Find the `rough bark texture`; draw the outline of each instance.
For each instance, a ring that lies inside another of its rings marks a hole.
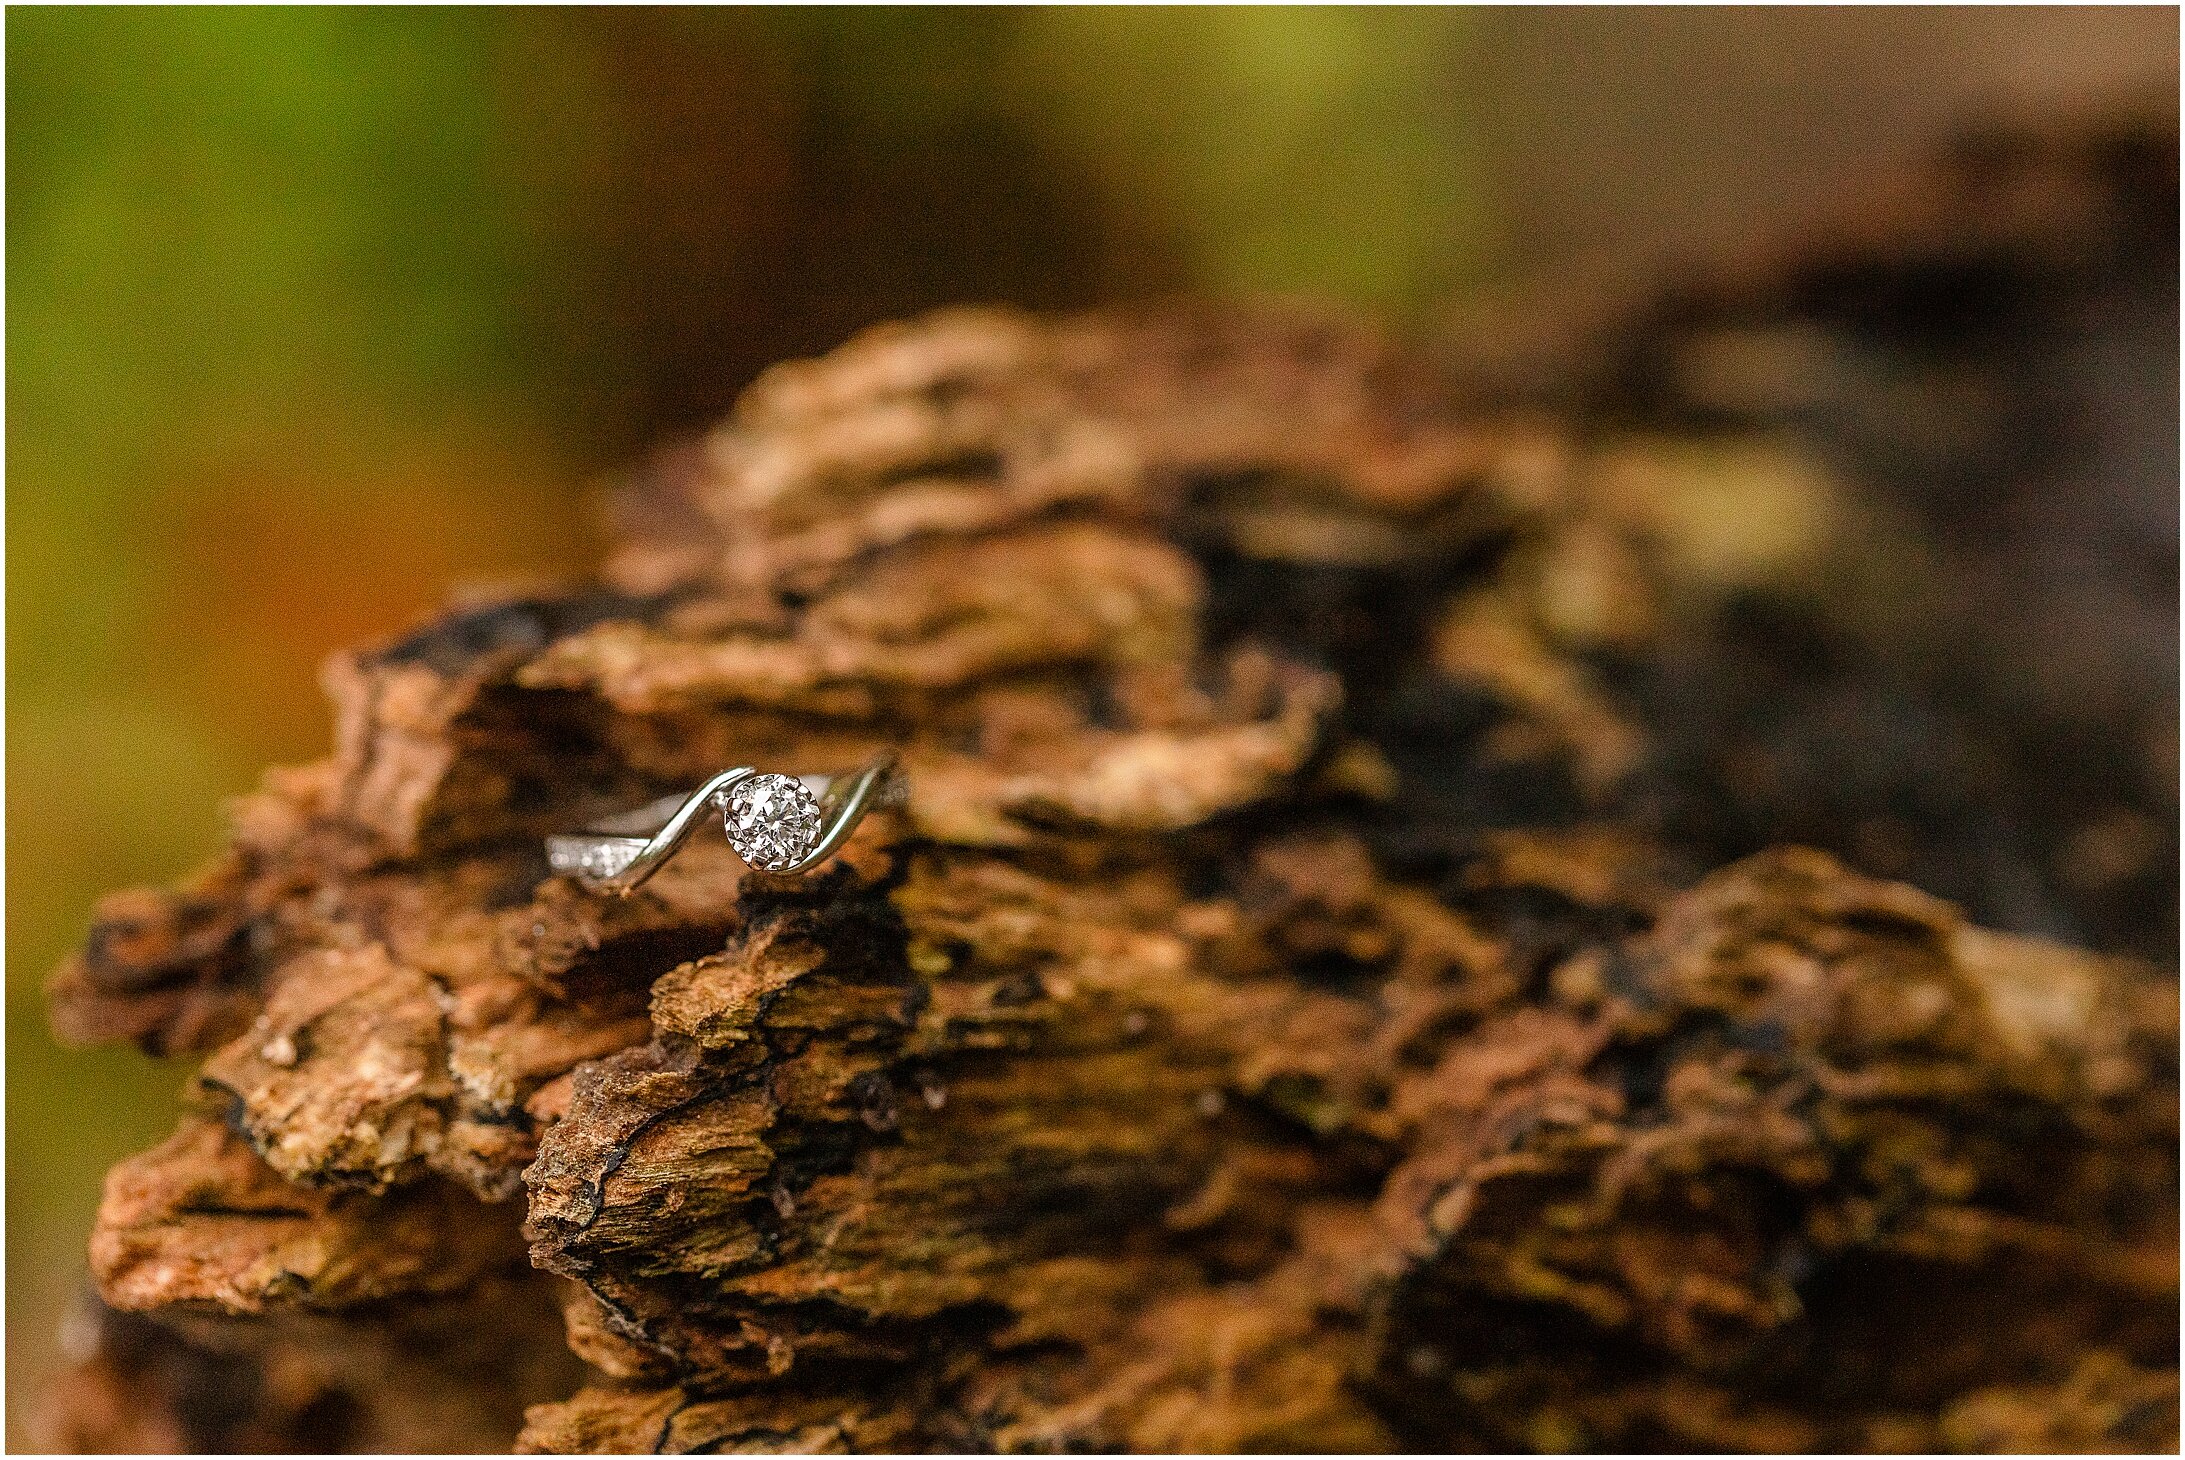
[[[1928,178],[1922,212],[1761,264],[1613,330],[1588,358],[1717,360],[1672,382],[1558,372],[1489,397],[1345,324],[1284,314],[1200,312],[1058,320],[972,310],[874,330],[826,358],[771,371],[710,438],[663,453],[619,492],[620,547],[594,586],[460,611],[329,667],[339,737],[330,761],[268,776],[220,862],[177,891],[117,894],[54,989],[62,1031],[205,1056],[181,1130],[109,1178],[77,1368],[54,1401],[57,1443],[100,1447],[715,1449],[2173,1448],[2177,1432],[2177,1048],[2174,659],[2130,673],[2145,591],[2175,593],[2175,538],[2148,563],[2072,691],[2015,673],[2005,630],[1936,671],[1931,626],[1979,619],[1974,584],[2037,544],[2000,528],[1976,540],[1831,444],[1875,359],[1929,385],[1955,342],[2005,380],[1999,345],[2144,323],[2101,302],[2175,278],[2174,139],[2131,134],[2006,148]],[[824,769],[900,748],[912,795],[810,879],[767,878],[703,837],[627,901],[547,876],[537,837],[742,763]],[[1932,451],[2031,500],[2046,468],[1981,475],[1966,440]],[[1902,468],[1873,401],[1861,437]],[[1908,883],[1947,889],[1999,932]]]

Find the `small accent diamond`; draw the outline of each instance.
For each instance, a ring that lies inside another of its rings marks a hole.
[[[818,842],[821,824],[820,809],[814,797],[797,778],[763,772],[732,786],[723,803],[724,826],[732,847],[750,866],[767,871],[784,871],[806,856]]]

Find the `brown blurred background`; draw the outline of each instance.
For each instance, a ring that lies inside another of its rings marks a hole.
[[[2164,9],[1614,10],[156,10],[11,10],[7,23],[8,1203],[10,1418],[47,1369],[104,1166],[165,1132],[182,1072],[122,1052],[60,1053],[46,1036],[37,989],[105,889],[174,877],[213,848],[220,803],[269,763],[316,757],[328,738],[313,669],[334,646],[387,632],[434,605],[452,584],[580,572],[595,550],[585,484],[650,441],[714,418],[769,360],[822,350],[865,323],[960,299],[1065,307],[1186,290],[1325,295],[1424,330],[1543,275],[1656,272],[1926,150],[1965,124],[2177,97],[2178,15]]]

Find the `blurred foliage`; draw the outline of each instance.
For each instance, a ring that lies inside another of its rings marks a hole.
[[[1331,295],[1399,314],[1411,314],[1466,281],[1481,251],[1483,200],[1458,86],[1465,13],[1400,8],[1146,8],[1117,12],[1082,7],[1031,12],[1002,66],[1003,90],[1018,115],[1054,124],[1059,145],[1101,182],[1116,205],[1146,199],[1183,226],[1189,274],[1197,285],[1227,291]]]

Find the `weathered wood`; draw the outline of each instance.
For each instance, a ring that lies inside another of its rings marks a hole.
[[[969,310],[887,328],[763,378],[713,437],[662,455],[620,494],[621,543],[596,586],[455,613],[329,668],[339,739],[329,762],[275,775],[237,810],[232,850],[182,891],[117,896],[54,990],[62,1030],[206,1055],[181,1132],[114,1172],[92,1241],[97,1343],[57,1398],[66,1441],[560,1450],[2164,1447],[2176,1437],[2177,982],[2143,963],[1979,928],[1941,900],[1793,846],[1722,860],[1678,812],[1681,735],[1644,679],[1715,641],[1725,604],[1809,596],[1858,511],[1829,473],[1763,454],[1767,520],[1676,518],[1638,508],[1701,471],[1658,437],[1601,439],[1534,411],[1468,409],[1421,367],[1350,325],[1272,313],[1054,320]],[[912,793],[808,880],[752,874],[703,836],[626,901],[548,876],[536,838],[745,761],[801,771],[847,764],[896,747]],[[212,1375],[244,1399],[214,1415],[191,1396]]]

